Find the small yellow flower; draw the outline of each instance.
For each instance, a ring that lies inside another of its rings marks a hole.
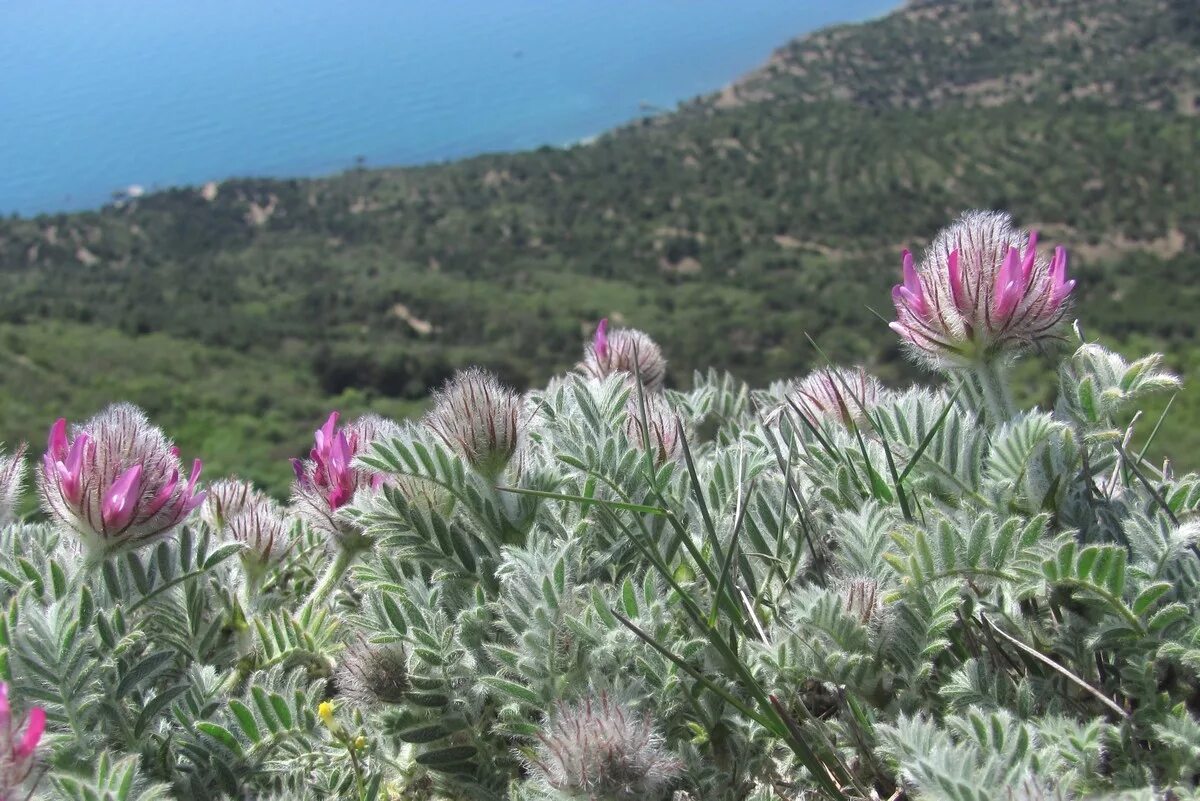
[[[367,738],[363,735],[359,735],[354,742],[354,747],[356,750],[360,750],[365,749],[368,743]]]
[[[318,708],[318,714],[325,726],[332,730],[335,728],[334,713],[335,710],[333,702],[328,700],[322,702]]]

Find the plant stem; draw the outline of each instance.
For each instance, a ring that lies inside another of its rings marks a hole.
[[[1016,412],[1007,381],[1005,371],[998,361],[976,363],[974,370],[974,374],[989,416],[994,424],[1001,424],[1013,418]]]
[[[314,607],[324,602],[335,588],[357,555],[358,553],[344,548],[339,548],[335,559],[326,570],[301,608],[302,610]]]

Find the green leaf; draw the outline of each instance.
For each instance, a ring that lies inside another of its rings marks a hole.
[[[114,693],[115,698],[120,699],[143,683],[162,671],[173,662],[176,653],[171,650],[162,650],[151,654],[131,668],[120,680]]]
[[[515,487],[496,487],[499,491],[560,500],[584,504],[597,504],[616,509],[655,515],[665,515],[667,510],[657,507],[600,499]]]
[[[432,723],[396,731],[395,736],[404,742],[413,743],[428,743],[445,737],[452,733],[437,723]]]
[[[429,767],[439,767],[467,761],[477,753],[477,747],[469,745],[450,747],[433,751],[428,751],[418,755],[415,761],[420,764]]]
[[[229,706],[236,718],[241,729],[252,742],[257,743],[261,738],[259,728],[252,712],[243,702],[237,699],[230,699]]]
[[[142,707],[137,719],[134,729],[136,735],[142,735],[161,712],[183,693],[190,689],[190,684],[179,684],[160,691]]]
[[[545,701],[529,688],[511,681],[492,676],[486,676],[479,679],[482,683],[517,700],[525,702],[538,708],[543,708]]]
[[[86,630],[91,624],[95,608],[93,597],[91,591],[85,583],[80,590],[80,600],[78,610],[78,618],[81,629]]]
[[[278,719],[270,703],[270,699],[266,690],[257,685],[253,685],[250,690],[252,699],[258,711],[258,715],[270,730],[272,734],[278,734],[281,730]]]
[[[232,556],[244,550],[244,546],[240,543],[235,542],[225,544],[217,549],[204,560],[201,569],[203,571],[209,571]]]
[[[386,618],[394,629],[401,634],[407,633],[408,629],[407,624],[397,603],[388,594],[384,593],[381,597],[381,603]]]
[[[281,724],[286,728],[292,728],[293,724],[293,718],[291,710],[283,697],[273,692],[270,696],[270,702]]]
[[[622,601],[625,612],[631,618],[636,618],[639,614],[639,609],[634,588],[631,580],[627,577],[622,585]]]
[[[51,580],[54,592],[54,596],[56,600],[63,598],[66,594],[67,590],[67,581],[63,570],[56,561],[50,561],[50,568]]]
[[[592,585],[590,590],[593,606],[603,623],[610,629],[615,629],[619,624],[617,620],[613,615],[598,588],[596,585]]]
[[[199,721],[194,724],[196,729],[215,740],[227,749],[239,757],[243,757],[244,753],[241,745],[236,738],[229,730],[218,724],[208,721]]]
[[[1188,620],[1192,617],[1189,608],[1182,604],[1177,602],[1169,605],[1160,610],[1151,617],[1148,624],[1150,631],[1161,632],[1174,624],[1183,620]]]
[[[1172,585],[1168,582],[1158,582],[1147,587],[1140,592],[1134,601],[1132,607],[1135,614],[1141,616],[1157,601],[1165,594],[1172,589]]]

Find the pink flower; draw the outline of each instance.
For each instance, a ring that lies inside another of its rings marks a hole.
[[[338,540],[348,542],[361,536],[361,532],[353,524],[335,514],[349,503],[359,491],[377,491],[384,483],[385,475],[353,465],[354,458],[368,449],[371,444],[399,433],[395,424],[376,416],[365,416],[339,429],[337,425],[339,416],[336,411],[331,413],[324,425],[315,432],[314,445],[307,460],[292,459],[296,479],[293,485],[293,502],[298,512],[316,529],[332,535]]]
[[[141,410],[127,403],[109,407],[68,434],[66,419],[59,419],[51,428],[39,478],[39,488],[44,508],[55,520],[79,534],[87,550],[100,557],[125,549],[139,546],[165,536],[203,502],[206,494],[196,488],[203,463],[195,459],[187,483],[180,482],[182,468],[177,450],[157,427],[151,425]]]
[[[585,348],[583,361],[576,368],[593,379],[601,380],[612,374],[624,374],[631,379],[636,373],[640,373],[643,384],[648,391],[657,392],[663,388],[667,364],[658,345],[645,333],[632,329],[619,329],[609,332],[607,318],[598,324],[593,340]]]
[[[903,255],[903,282],[892,290],[898,320],[890,324],[918,359],[938,368],[965,367],[1036,347],[1054,338],[1067,309],[1066,301],[1076,282],[1066,280],[1067,253],[1058,246],[1051,259],[1037,254],[1037,232],[1026,234],[1014,228],[1010,217],[1000,212],[968,212],[936,237],[918,268],[908,250]]]
[[[30,710],[24,722],[14,721],[8,697],[8,685],[0,681],[0,801],[27,797],[21,790],[36,761],[36,750],[45,730],[46,714],[43,709],[35,707]]]

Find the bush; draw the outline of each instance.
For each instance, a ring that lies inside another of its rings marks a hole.
[[[1017,409],[1007,387],[1012,360],[1061,330],[1029,323],[1061,319],[1070,287],[1051,260],[1030,256],[1023,274],[1019,244],[1003,281],[982,281],[988,259],[962,259],[970,307],[932,252],[897,289],[901,334],[914,348],[940,309],[943,387],[888,391],[862,371],[828,371],[755,390],[723,373],[698,374],[690,391],[655,390],[641,378],[641,359],[602,358],[620,339],[610,331],[589,345],[588,369],[518,398],[481,370],[458,376],[423,423],[328,419],[296,474],[292,505],[284,510],[239,482],[212,483],[199,513],[160,533],[197,501],[161,440],[140,429],[136,448],[93,421],[55,434],[36,473],[50,521],[12,521],[0,536],[0,588],[6,600],[0,662],[14,708],[45,712],[47,737],[4,719],[9,744],[35,740],[40,769],[0,777],[53,798],[504,799],[903,799],[1197,798],[1200,758],[1200,560],[1197,548],[1200,477],[1152,467],[1131,446],[1130,416],[1145,396],[1179,386],[1155,356],[1131,362],[1081,339],[1061,362],[1054,408]],[[153,458],[155,486],[143,487],[131,467]],[[958,325],[986,307],[988,331]],[[8,489],[19,481],[15,461],[0,468]]]

